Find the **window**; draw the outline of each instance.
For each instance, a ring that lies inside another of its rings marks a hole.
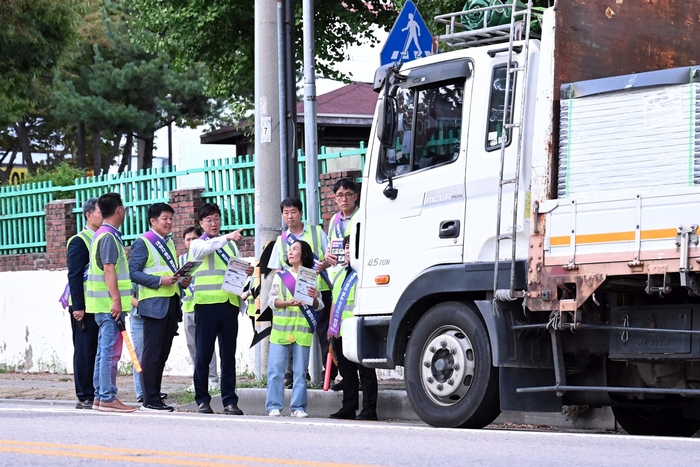
[[[458,82],[440,83],[425,88],[400,88],[396,96],[398,107],[396,142],[395,147],[387,149],[383,160],[384,166],[380,178],[386,181],[387,175],[394,177],[420,170],[434,167],[449,163],[457,159],[460,147],[464,87],[463,79]]]
[[[507,75],[507,68],[505,65],[494,68],[491,83],[491,91],[486,139],[486,151],[492,151],[500,148],[503,135],[503,122]],[[508,123],[512,123],[512,111],[514,99],[515,77],[514,73],[510,83],[510,101],[508,107]],[[507,128],[505,132],[506,140],[506,147],[510,144],[512,131]],[[516,62],[513,66],[517,66]]]

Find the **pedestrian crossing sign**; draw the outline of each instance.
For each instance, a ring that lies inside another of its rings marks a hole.
[[[402,9],[381,51],[381,66],[401,61],[405,62],[432,55],[433,39],[431,33],[422,18],[415,5],[412,1],[408,0]]]

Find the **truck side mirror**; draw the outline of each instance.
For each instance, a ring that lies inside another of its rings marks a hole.
[[[397,106],[396,97],[385,95],[382,99],[382,109],[378,128],[380,141],[383,148],[393,148],[396,144],[396,128]]]

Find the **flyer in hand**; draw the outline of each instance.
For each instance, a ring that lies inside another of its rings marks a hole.
[[[204,262],[200,261],[187,261],[181,268],[176,271],[175,275],[183,278],[193,276],[196,269]]]
[[[343,265],[346,261],[345,254],[345,250],[343,246],[343,239],[332,239],[331,242],[330,253],[335,256],[336,256],[338,265]]]
[[[293,298],[296,300],[301,302],[306,305],[313,306],[314,299],[308,293],[308,289],[316,287],[317,279],[317,274],[315,270],[299,266],[297,273],[296,285]]]
[[[250,264],[246,261],[232,256],[229,261],[227,270],[225,274],[224,281],[221,288],[226,291],[235,295],[242,295],[246,281],[248,276],[246,272]]]

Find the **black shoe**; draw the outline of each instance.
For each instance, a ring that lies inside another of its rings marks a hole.
[[[140,410],[145,411],[160,411],[173,412],[174,408],[161,402],[158,404],[143,404]]]
[[[198,407],[198,413],[205,414],[212,414],[214,413],[209,403],[200,403]]]
[[[339,382],[335,383],[330,386],[330,389],[333,391],[340,391],[344,390],[345,383],[344,379]]]
[[[375,411],[367,411],[363,410],[357,415],[356,419],[359,420],[377,421],[378,419],[377,415]]]
[[[358,417],[356,417],[356,413],[354,410],[344,409],[346,408],[342,408],[338,411],[330,415],[329,418],[335,419],[354,420]]]
[[[223,414],[226,415],[244,415],[242,411],[242,410],[239,409],[237,405],[233,404],[230,405],[226,406],[225,406],[223,410]]]
[[[93,403],[94,402],[91,398],[87,400],[81,401],[79,400],[76,404],[75,408],[78,409],[92,409]]]
[[[168,394],[166,393],[162,393],[162,391],[159,395],[161,400],[167,399],[168,398]]]
[[[143,397],[139,397],[138,399],[137,397],[137,402],[139,403],[143,403],[144,400]]]

